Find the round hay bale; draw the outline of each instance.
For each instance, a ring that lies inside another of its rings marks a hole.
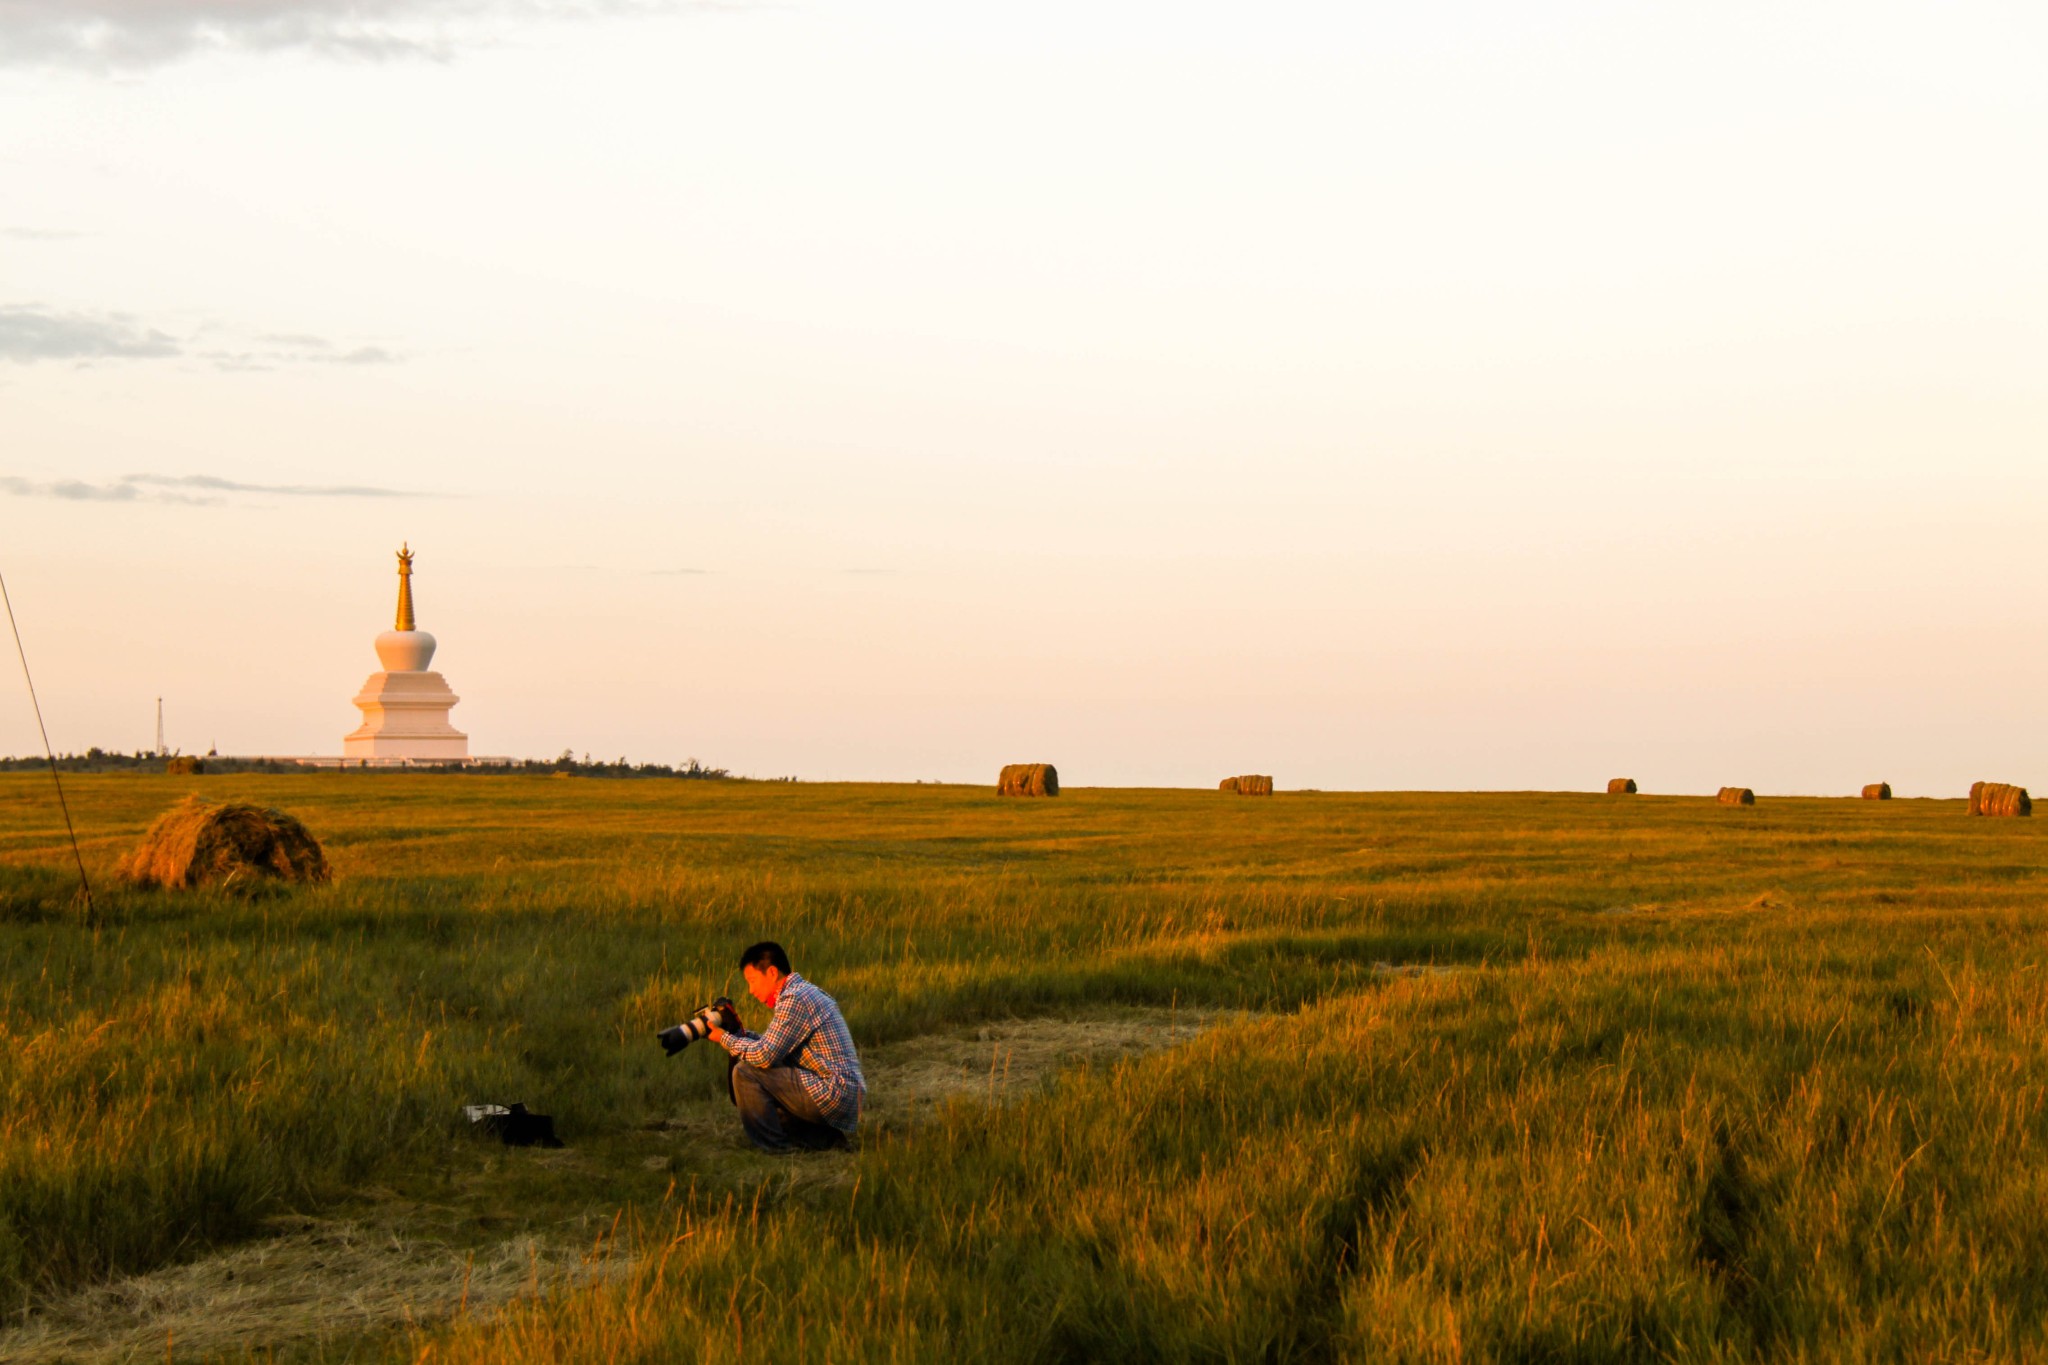
[[[1969,811],[1971,815],[2002,817],[2031,817],[2031,799],[2025,788],[2003,783],[1980,782],[1972,784]]]
[[[194,795],[162,815],[151,825],[139,846],[117,867],[118,876],[142,887],[189,888],[211,883],[249,888],[264,884],[325,883],[332,875],[320,845],[298,820],[282,811],[245,804],[207,804]]]
[[[1054,797],[1059,796],[1059,780],[1054,764],[1006,764],[1000,771],[997,792],[1003,796]]]
[[[204,764],[198,757],[189,755],[176,755],[167,759],[165,768],[166,774],[175,776],[190,775],[199,775],[204,773]]]
[[[1219,791],[1227,792],[1246,796],[1270,796],[1273,792],[1273,778],[1269,775],[1241,775],[1226,779],[1219,785]]]
[[[1892,790],[1887,782],[1864,785],[1861,794],[1862,799],[1879,800],[1892,800]]]
[[[1609,781],[1606,788],[1606,793],[1610,795],[1629,794],[1636,794],[1638,790],[1636,782],[1630,778],[1614,778]]]
[[[1752,789],[1737,787],[1724,787],[1719,790],[1717,800],[1720,804],[1731,805],[1753,806],[1756,801]]]

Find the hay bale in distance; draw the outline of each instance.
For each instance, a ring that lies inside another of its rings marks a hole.
[[[1636,794],[1638,790],[1637,782],[1630,778],[1614,778],[1609,781],[1606,788],[1606,793],[1610,795],[1629,794]]]
[[[1000,770],[997,793],[1003,796],[1054,797],[1059,796],[1059,783],[1056,768],[1050,764],[1009,764]]]
[[[1731,805],[1753,806],[1755,802],[1754,792],[1750,789],[1741,787],[1724,787],[1719,790],[1717,800],[1720,804]]]
[[[1273,778],[1269,775],[1241,775],[1223,780],[1219,785],[1219,791],[1248,796],[1269,796],[1273,794]]]
[[[118,876],[143,887],[189,888],[212,883],[248,888],[267,883],[323,883],[331,880],[331,871],[318,842],[296,818],[279,810],[244,804],[208,804],[193,795],[161,816],[150,827],[139,846],[118,866]]]
[[[1864,786],[1861,793],[1862,799],[1879,800],[1892,800],[1892,791],[1887,781]]]
[[[195,756],[187,755],[174,755],[167,759],[165,768],[166,774],[175,776],[190,775],[199,775],[204,773],[204,765],[202,760]]]
[[[1979,782],[1972,785],[1970,793],[1969,814],[1999,817],[2031,817],[2031,799],[2025,788],[2003,783]]]

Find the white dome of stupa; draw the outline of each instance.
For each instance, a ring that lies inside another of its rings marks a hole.
[[[432,634],[417,630],[393,630],[380,633],[375,642],[376,654],[387,672],[427,672],[436,648],[436,640]]]

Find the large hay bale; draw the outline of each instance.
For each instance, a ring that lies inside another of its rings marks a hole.
[[[1984,795],[1982,813],[1986,816],[2031,817],[2031,798],[2026,789],[2015,785],[1995,784],[1995,790],[1988,786]]]
[[[1717,800],[1720,804],[1731,805],[1753,806],[1756,801],[1752,789],[1737,787],[1723,787],[1718,791]]]
[[[143,887],[188,888],[210,883],[251,887],[267,883],[322,883],[331,879],[331,871],[320,845],[297,819],[281,811],[244,804],[207,804],[194,795],[162,815],[150,827],[139,846],[118,866],[118,875]]]
[[[165,768],[166,774],[176,776],[204,774],[204,764],[198,757],[190,755],[175,755],[167,759]]]
[[[1004,796],[1055,797],[1059,795],[1059,783],[1056,768],[1050,764],[1010,764],[1003,767],[999,773],[998,794]]]
[[[2023,787],[2000,783],[1980,782],[1971,785],[1969,813],[1973,815],[2004,817],[2031,817],[2031,798]]]
[[[1269,775],[1242,775],[1226,779],[1219,785],[1219,791],[1248,796],[1270,796],[1273,792],[1273,778]]]
[[[1881,800],[1892,800],[1892,790],[1887,782],[1864,785],[1861,794],[1862,799]]]
[[[1632,778],[1614,778],[1609,781],[1606,788],[1606,792],[1611,795],[1626,794],[1636,794],[1638,790],[1637,784]]]

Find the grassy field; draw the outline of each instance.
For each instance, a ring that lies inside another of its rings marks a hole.
[[[99,777],[69,783],[92,870],[104,877],[153,815],[189,791],[286,807],[324,839],[340,879],[331,888],[260,898],[107,892],[100,927],[77,921],[47,778],[0,777],[0,1358],[521,1361],[734,1359],[757,1350],[812,1360],[1998,1360],[2048,1356],[2048,1034],[2047,831],[2036,821],[1967,819],[1961,802],[1697,798],[1072,790],[1055,801],[999,801],[984,789],[328,774],[285,777]],[[843,1004],[868,1063],[875,1110],[860,1152],[773,1160],[746,1151],[708,1048],[664,1059],[651,1034],[713,994],[739,992],[735,953],[769,935]],[[505,1150],[468,1137],[458,1106],[516,1098],[555,1116],[564,1151]]]

